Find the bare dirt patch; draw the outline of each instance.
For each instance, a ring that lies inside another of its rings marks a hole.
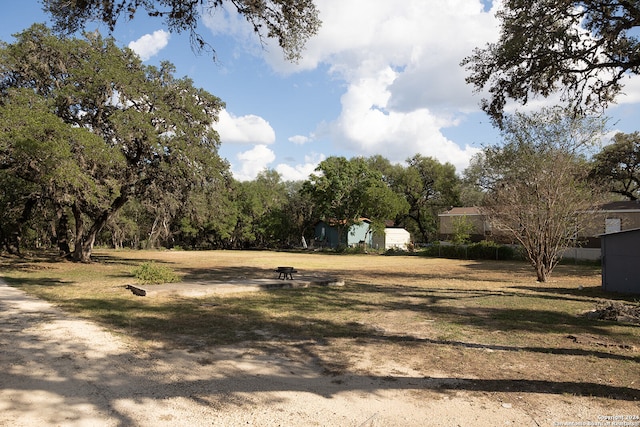
[[[36,270],[6,270],[13,283],[23,280],[23,288],[56,302],[64,311],[9,286],[0,286],[1,361],[0,425],[185,425],[434,426],[559,425],[563,422],[586,425],[614,416],[625,416],[631,424],[640,415],[639,333],[636,326],[585,318],[582,313],[602,299],[593,270],[568,267],[558,272],[556,281],[544,286],[534,283],[525,265],[436,260],[405,257],[347,257],[257,253],[204,253],[191,262],[181,253],[109,253],[92,269],[112,279],[87,289],[87,278],[76,266],[51,264]],[[342,289],[294,289],[213,296],[140,298],[123,288],[130,279],[122,272],[142,256],[164,259],[189,279],[221,278],[242,275],[255,277],[294,257],[297,269],[328,272],[347,279]]]

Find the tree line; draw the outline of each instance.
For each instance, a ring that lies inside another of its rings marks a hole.
[[[410,228],[418,240],[425,241],[435,238],[438,210],[460,203],[458,178],[452,165],[417,155],[404,166],[393,165],[383,157],[357,158],[329,157],[306,182],[284,182],[275,171],[265,170],[251,182],[237,182],[231,175],[228,162],[217,154],[220,142],[214,126],[223,102],[212,94],[195,87],[190,79],[174,77],[175,67],[166,61],[158,67],[144,65],[129,48],[119,48],[112,39],[89,32],[81,38],[61,37],[39,23],[17,35],[15,43],[0,45],[0,227],[0,243],[5,251],[20,254],[21,248],[52,247],[75,261],[89,261],[95,244],[117,247],[149,248],[153,247],[218,248],[285,247],[313,238],[313,223],[321,218],[338,218],[349,224],[368,216],[378,228],[388,219]]]
[[[640,24],[640,8],[637,2],[554,0],[505,0],[496,14],[501,28],[498,41],[477,49],[460,63],[468,70],[467,82],[489,96],[481,102],[482,108],[503,133],[503,141],[485,148],[473,161],[463,180],[463,195],[476,195],[494,222],[511,233],[522,246],[540,281],[544,282],[560,258],[562,248],[573,244],[586,216],[582,214],[608,196],[637,200],[638,171],[637,167],[638,133],[615,135],[613,143],[598,152],[594,148],[605,123],[588,115],[602,113],[622,93],[626,79],[639,73],[640,45],[636,30]],[[126,8],[130,20],[138,9],[144,9],[151,16],[162,17],[171,31],[190,31],[193,39],[202,46],[205,42],[196,31],[199,4],[215,9],[224,5],[222,0],[195,2],[162,0],[105,2],[91,1],[70,5],[57,0],[45,0],[44,4],[61,31],[74,31],[92,19],[103,20],[112,30]],[[294,60],[298,58],[305,41],[316,33],[321,24],[313,0],[261,0],[248,7],[245,2],[232,2],[238,12],[252,24],[259,37],[277,38],[287,58]],[[529,114],[504,114],[508,103],[528,104],[530,100],[559,94],[563,108],[552,108]],[[380,206],[389,214],[403,209],[391,199]],[[415,221],[423,236],[425,231],[415,214],[425,209],[415,209],[404,217]],[[389,193],[383,187],[360,194],[366,201],[374,192]],[[411,195],[404,200],[411,205]],[[317,181],[321,189],[324,180]]]
[[[22,248],[55,248],[64,256],[77,261],[89,261],[95,244],[131,248],[179,247],[199,249],[230,248],[273,248],[294,246],[313,239],[313,226],[319,219],[338,219],[344,229],[366,216],[376,231],[390,221],[409,230],[417,243],[437,239],[438,213],[452,206],[481,205],[526,248],[542,282],[558,260],[558,251],[579,227],[574,214],[610,194],[636,201],[640,182],[638,134],[617,134],[612,143],[601,148],[598,144],[604,133],[605,119],[582,115],[557,107],[529,114],[516,113],[501,120],[502,141],[484,148],[460,176],[452,165],[417,154],[399,166],[380,156],[351,158],[331,157],[323,161],[305,182],[284,182],[274,170],[264,170],[254,181],[238,182],[231,175],[227,161],[218,155],[220,142],[214,126],[224,102],[194,85],[190,79],[174,77],[175,67],[166,61],[157,67],[144,65],[134,53],[97,33],[87,33],[81,38],[59,36],[43,25],[35,25],[16,36],[16,42],[0,44],[0,244],[6,252],[19,254]]]

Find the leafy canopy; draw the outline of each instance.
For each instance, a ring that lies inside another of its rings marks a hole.
[[[497,14],[502,26],[498,43],[489,43],[483,48],[478,48],[461,63],[471,72],[466,81],[479,90],[488,89],[489,99],[482,100],[482,107],[500,126],[506,102],[510,99],[526,104],[532,97],[539,96],[547,97],[554,93],[560,93],[561,97],[577,113],[602,110],[620,93],[625,78],[640,71],[640,45],[637,28],[640,24],[640,3],[636,1],[596,0],[587,2],[574,0],[505,0],[503,9]]]
[[[104,39],[97,33],[86,34],[84,39],[59,38],[43,25],[35,25],[17,36],[16,43],[0,45],[0,111],[12,125],[0,138],[4,151],[0,155],[9,162],[18,152],[25,153],[22,165],[50,166],[47,174],[31,175],[29,180],[41,187],[56,206],[71,209],[75,222],[75,260],[88,261],[97,232],[131,199],[150,201],[173,212],[186,203],[190,191],[199,187],[224,188],[229,167],[218,155],[219,138],[212,126],[223,103],[218,98],[194,86],[190,78],[174,78],[175,66],[163,62],[160,67],[145,66],[131,50],[117,47],[113,39]],[[53,160],[45,162],[42,154],[54,152]]]
[[[629,200],[634,201],[640,199],[640,132],[635,132],[630,134],[618,133],[615,135],[611,144],[607,145],[598,153],[594,156],[592,170],[592,177],[600,181],[611,192],[622,196]]]
[[[383,229],[385,220],[395,217],[407,209],[406,201],[396,193],[383,181],[381,172],[370,167],[366,159],[359,157],[348,159],[341,157],[334,156],[326,159],[320,163],[316,170],[304,184],[303,191],[310,195],[319,216],[326,220],[337,221],[340,229],[348,229],[351,225],[359,223],[362,217],[370,219],[375,230]]]
[[[120,19],[132,19],[141,11],[152,17],[160,18],[171,32],[186,32],[190,34],[193,46],[200,50],[211,47],[198,31],[198,25],[203,14],[207,14],[228,7],[234,9],[249,22],[262,42],[267,38],[273,38],[277,40],[287,59],[294,61],[300,58],[302,51],[307,40],[317,33],[321,23],[313,0],[74,0],[43,0],[44,8],[52,17],[55,24],[55,29],[65,34],[75,33],[91,21],[102,21],[112,32]]]

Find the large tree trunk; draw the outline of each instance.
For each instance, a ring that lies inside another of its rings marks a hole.
[[[127,195],[123,194],[116,198],[108,209],[102,212],[98,217],[94,219],[93,223],[89,229],[86,229],[80,207],[76,204],[72,205],[72,210],[76,223],[76,239],[72,259],[77,262],[91,262],[91,255],[95,240],[98,234],[116,212],[125,205],[128,199]]]
[[[81,210],[77,204],[72,205],[72,210],[75,221],[75,238],[74,249],[72,255],[72,259],[77,262],[90,262],[92,243],[87,252],[85,252],[86,248],[86,242],[84,218],[83,218]]]
[[[406,216],[414,221],[418,227],[420,234],[422,237],[422,241],[425,243],[429,242],[429,237],[428,232],[425,227],[420,218],[421,214],[420,210],[418,210],[416,215],[408,214]]]
[[[20,250],[20,234],[16,232],[10,232],[6,233],[0,233],[0,241],[2,242],[2,246],[6,249],[9,254],[18,256],[22,257]]]
[[[66,257],[71,257],[71,251],[68,236],[68,231],[69,223],[67,214],[63,208],[59,208],[57,214],[57,220],[55,223],[53,233],[53,239],[58,249],[60,255]]]
[[[14,223],[5,224],[3,227],[1,239],[3,245],[10,254],[22,257],[20,248],[23,232],[23,225],[28,221],[32,214],[33,210],[37,203],[37,198],[32,197],[27,200],[24,206],[20,218]]]
[[[86,236],[81,240],[77,241],[74,250],[73,257],[74,261],[80,262],[87,263],[91,262],[91,255],[93,247],[95,240],[95,234],[90,235]]]
[[[541,283],[545,283],[547,280],[548,269],[547,268],[542,262],[538,262],[535,266],[537,278],[537,281]]]

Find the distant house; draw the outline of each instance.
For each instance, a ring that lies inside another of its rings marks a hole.
[[[640,262],[640,229],[627,230],[609,233],[600,236],[601,240],[602,258],[602,286],[605,291],[633,294],[640,294],[640,274],[638,274]]]
[[[578,238],[584,247],[599,248],[601,244],[600,235],[611,233],[616,233],[621,231],[632,230],[640,228],[640,202],[636,201],[620,201],[603,204],[598,208],[585,214],[589,216],[589,220],[585,229],[579,233]]]
[[[492,235],[492,227],[487,215],[482,212],[481,208],[475,207],[453,207],[438,215],[439,221],[439,240],[451,240],[455,232],[455,222],[458,220],[467,220],[474,226],[470,235],[470,241],[475,242],[489,239],[487,238]]]
[[[361,245],[371,247],[372,243],[372,238],[370,230],[370,225],[371,221],[365,218],[361,218],[359,223],[353,225],[347,230],[343,232],[343,236],[339,236],[339,223],[336,221],[319,221],[315,226],[315,244],[322,247],[335,248],[340,246],[351,247]]]
[[[600,236],[603,234],[633,229],[640,228],[640,201],[618,201],[604,204],[593,210],[582,213],[588,217],[585,228],[578,233],[577,238],[579,247],[586,248],[599,249],[601,241]],[[439,240],[450,240],[454,232],[454,221],[463,217],[472,223],[473,229],[471,236],[471,241],[491,240],[505,242],[510,239],[502,232],[491,224],[488,216],[483,213],[481,207],[454,207],[438,215],[439,219]]]
[[[409,232],[403,228],[395,227],[391,225],[384,228],[383,233],[375,233],[373,237],[373,249],[381,249],[385,250],[394,249],[408,250],[411,241],[411,237]]]

